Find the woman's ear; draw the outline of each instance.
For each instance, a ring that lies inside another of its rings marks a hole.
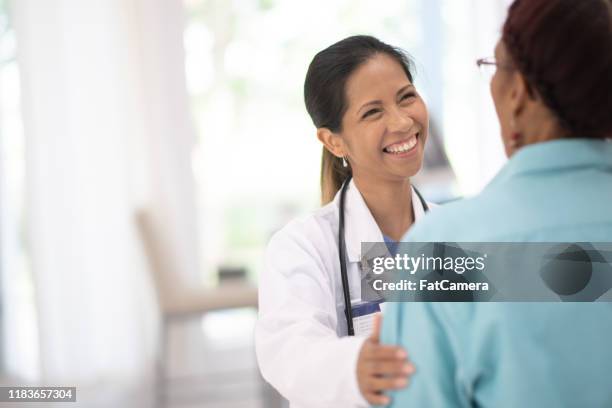
[[[317,131],[317,137],[321,142],[331,153],[337,157],[342,157],[346,156],[344,142],[341,136],[333,132],[327,128],[318,128]]]
[[[528,103],[534,101],[536,98],[532,90],[522,74],[517,69],[512,75],[512,87],[510,105],[513,117],[518,117],[523,111]]]

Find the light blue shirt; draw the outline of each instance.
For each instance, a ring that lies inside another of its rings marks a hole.
[[[382,338],[384,343],[399,344],[406,348],[417,369],[409,387],[391,394],[395,407],[612,407],[612,303],[389,303],[384,320]],[[417,242],[449,241],[454,242],[538,241],[545,242],[612,242],[612,142],[571,139],[547,142],[524,147],[513,156],[490,184],[477,197],[441,207],[426,217],[410,231],[405,240]]]
[[[383,238],[388,250],[391,255],[395,255],[397,251],[398,245],[399,247],[399,242],[394,240],[388,236],[383,234]]]

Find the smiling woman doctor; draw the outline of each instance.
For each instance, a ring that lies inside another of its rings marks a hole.
[[[409,180],[421,167],[428,130],[428,114],[425,104],[414,87],[409,60],[402,51],[369,36],[353,36],[345,39],[318,53],[310,64],[305,80],[304,93],[306,107],[317,129],[317,136],[324,146],[323,151],[321,182],[323,207],[308,216],[291,222],[272,237],[266,253],[265,268],[260,280],[259,317],[256,329],[256,349],[259,365],[264,378],[291,402],[292,408],[329,407],[354,407],[388,403],[383,391],[405,387],[414,369],[403,349],[378,344],[378,318],[379,304],[361,302],[360,272],[361,242],[385,242],[392,246],[429,207]]]

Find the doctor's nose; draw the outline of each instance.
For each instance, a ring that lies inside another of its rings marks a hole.
[[[390,113],[387,126],[389,131],[393,133],[398,133],[407,132],[413,127],[414,121],[407,113],[402,111],[397,108]]]

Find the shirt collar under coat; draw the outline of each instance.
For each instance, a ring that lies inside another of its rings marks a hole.
[[[383,235],[365,202],[361,194],[358,190],[352,178],[346,191],[345,206],[345,224],[344,224],[347,255],[349,262],[357,262],[361,260],[362,242],[377,242],[379,243],[384,241]],[[414,188],[411,188],[413,210],[416,222],[426,214],[419,197],[414,190]],[[339,190],[334,199],[335,204],[339,207],[340,199],[340,192]]]

